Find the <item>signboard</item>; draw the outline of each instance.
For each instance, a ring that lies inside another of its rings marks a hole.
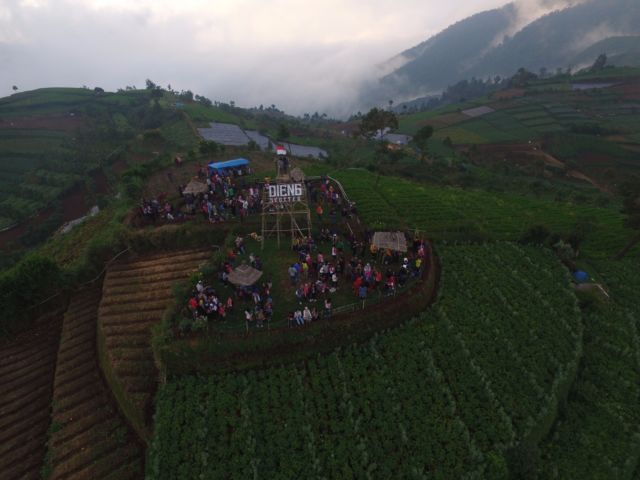
[[[270,202],[279,203],[287,203],[301,201],[303,193],[303,187],[302,183],[292,183],[290,184],[277,184],[268,186],[268,194]]]

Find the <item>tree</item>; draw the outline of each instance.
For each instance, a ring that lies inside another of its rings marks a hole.
[[[380,132],[380,140],[383,141],[383,134],[386,129],[394,129],[398,127],[398,120],[396,115],[392,112],[377,108],[373,108],[361,118],[359,128],[361,134],[366,138],[370,139],[375,137]]]
[[[218,151],[219,147],[217,143],[213,141],[202,140],[199,145],[199,149],[200,153],[207,156],[211,156],[215,155]]]
[[[529,81],[537,79],[537,75],[529,71],[522,67],[520,67],[517,72],[509,81],[511,87],[524,87],[528,85]]]
[[[280,140],[285,140],[290,137],[290,132],[287,126],[283,123],[281,123],[278,128],[277,135],[277,139]]]
[[[195,98],[197,102],[205,106],[209,107],[213,105],[213,103],[211,100],[204,96],[199,95],[195,95]]]
[[[162,98],[163,94],[163,92],[161,88],[159,87],[150,91],[150,94],[151,98],[156,100],[156,105],[158,99]]]
[[[428,141],[432,136],[434,131],[433,127],[429,125],[425,125],[417,131],[413,138],[413,141],[420,150],[421,157],[421,162],[424,162],[428,148]]]
[[[12,89],[14,92],[18,90],[18,88],[15,84],[14,86],[13,84]]]
[[[605,66],[607,62],[607,55],[603,53],[597,57],[597,58],[591,68],[591,71],[597,71],[602,70]]]
[[[146,89],[149,90],[154,90],[159,87],[151,80],[150,79],[146,79],[145,83],[146,85]]]
[[[621,185],[619,190],[623,200],[623,213],[627,215],[625,222],[626,226],[636,231],[636,234],[616,256],[615,259],[621,259],[636,245],[640,242],[640,177],[634,176]]]

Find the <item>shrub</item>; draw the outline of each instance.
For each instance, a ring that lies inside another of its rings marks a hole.
[[[24,258],[14,267],[0,274],[0,310],[3,314],[0,318],[0,335],[4,335],[22,326],[29,319],[29,308],[62,289],[64,285],[62,272],[56,263],[47,257],[34,254]]]

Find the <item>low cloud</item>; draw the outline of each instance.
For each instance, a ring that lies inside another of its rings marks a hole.
[[[283,0],[264,2],[248,0],[219,0],[215,2],[155,0],[125,1],[121,0],[4,0],[0,7],[0,96],[10,94],[13,84],[24,90],[48,86],[98,86],[110,90],[130,85],[143,86],[146,78],[176,89],[190,89],[214,100],[233,101],[242,106],[275,105],[295,114],[318,111],[337,116],[347,115],[357,109],[358,92],[366,83],[379,76],[378,66],[404,49],[420,42],[449,24],[481,9],[501,5],[502,0],[483,0],[472,5],[462,0],[452,0],[446,6],[435,0],[404,0],[391,6],[383,0],[326,0],[311,10],[306,2]]]
[[[552,12],[574,6],[581,3],[584,3],[590,0],[515,0],[513,3],[513,12],[512,19],[507,28],[497,33],[493,41],[486,51],[493,47],[500,45],[506,37],[512,37],[518,32],[537,19]]]

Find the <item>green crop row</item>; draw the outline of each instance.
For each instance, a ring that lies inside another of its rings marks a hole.
[[[183,377],[170,382],[158,393],[155,435],[151,445],[147,473],[149,479],[194,478],[507,478],[505,452],[525,437],[532,436],[552,419],[561,395],[576,366],[581,337],[580,315],[565,271],[549,252],[536,248],[499,244],[491,246],[455,246],[443,248],[444,288],[437,307],[401,328],[374,338],[366,344],[312,359],[305,364],[208,377]]]
[[[603,478],[632,479],[640,458],[640,411],[637,406],[640,396],[640,338],[638,333],[640,304],[638,293],[640,289],[637,264],[631,260],[626,262],[598,262],[596,267],[609,291],[610,299],[607,303],[591,310],[585,317],[585,338],[583,366],[557,428],[543,445],[541,478]]]
[[[593,256],[611,256],[621,249],[634,233],[624,227],[622,215],[617,210],[546,201],[528,197],[446,187],[427,186],[390,176],[379,177],[365,170],[346,170],[335,173],[335,177],[341,182],[352,200],[356,201],[360,215],[367,224],[382,228],[396,228],[403,223],[407,228],[424,230],[435,239],[463,239],[472,236],[494,240],[518,240],[531,226],[544,225],[551,231],[563,234],[569,234],[581,225],[589,225],[582,250]],[[640,249],[636,248],[631,254],[638,255]]]

